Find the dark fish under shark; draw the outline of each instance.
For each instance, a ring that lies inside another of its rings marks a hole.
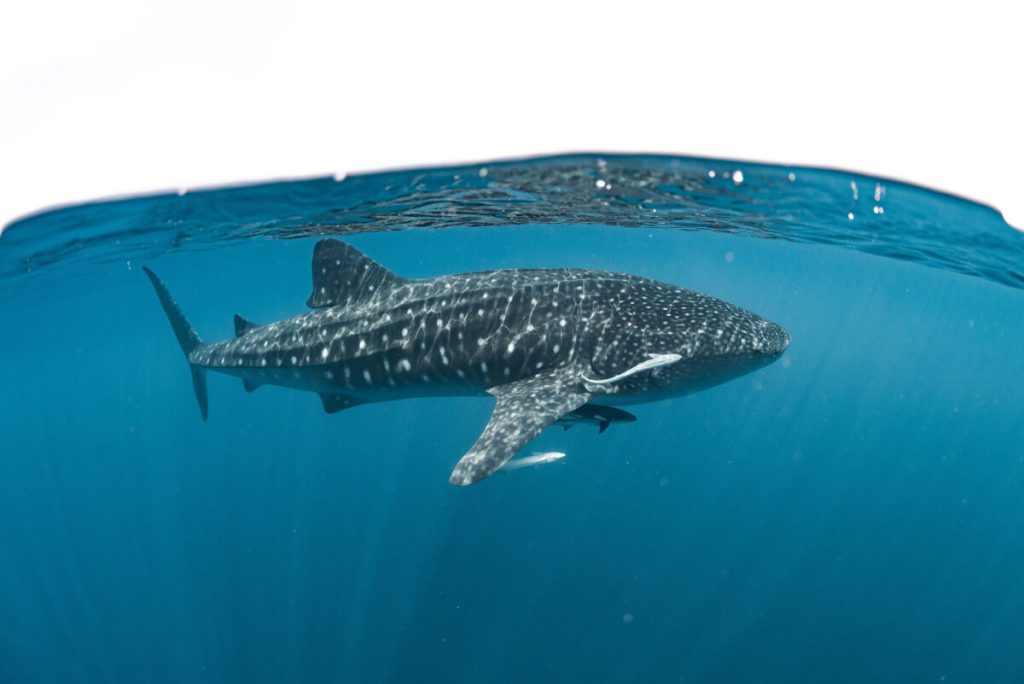
[[[491,394],[497,399],[490,421],[451,473],[450,483],[465,486],[488,477],[549,425],[588,422],[601,425],[633,419],[632,415],[606,405],[640,403],[686,394],[727,381],[770,363],[785,351],[791,338],[782,327],[714,297],[636,276],[584,269],[513,269],[450,275],[414,280],[400,277],[342,241],[326,238],[315,245],[312,265],[313,291],[307,303],[314,311],[262,326],[235,315],[236,338],[204,344],[162,282],[145,267],[189,364],[202,418],[208,417],[205,371],[214,370],[241,378],[248,392],[267,383],[317,393],[330,414],[364,403],[412,397]]]
[[[599,433],[603,433],[613,422],[635,422],[636,418],[632,413],[610,406],[591,404],[587,404],[559,418],[556,423],[563,426],[566,431],[574,425],[585,423],[597,425]]]

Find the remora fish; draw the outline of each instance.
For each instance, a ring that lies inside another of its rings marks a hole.
[[[591,270],[569,269],[498,270],[411,280],[395,274],[344,242],[326,238],[317,243],[313,257],[313,292],[307,303],[313,311],[264,326],[235,315],[236,338],[204,344],[162,282],[145,268],[190,365],[196,395],[204,421],[209,413],[205,374],[210,369],[240,377],[248,392],[266,383],[318,393],[329,414],[368,402],[412,397],[491,394],[497,401],[488,425],[451,473],[450,483],[463,486],[485,479],[549,425],[585,406],[647,402],[693,392],[758,369],[781,356],[791,338],[782,327],[714,297],[636,276]]]
[[[636,422],[636,417],[629,412],[606,405],[587,404],[559,418],[556,422],[567,430],[576,424],[589,423],[597,425],[599,433],[603,433],[613,422]]]
[[[507,472],[542,464],[550,463],[561,459],[565,457],[565,453],[561,452],[545,452],[541,453],[536,453],[529,456],[510,460],[506,462],[497,469],[500,471]]]

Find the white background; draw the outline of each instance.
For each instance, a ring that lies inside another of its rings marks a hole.
[[[389,3],[229,2],[222,0],[101,0],[4,3],[0,23],[0,224],[43,207],[98,197],[215,184],[566,151],[651,151],[833,166],[907,179],[994,204],[1015,226],[1024,226],[1022,101],[1023,25],[1010,3],[898,6],[893,2],[804,3],[546,2]]]

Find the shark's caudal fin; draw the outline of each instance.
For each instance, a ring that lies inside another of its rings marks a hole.
[[[164,284],[149,268],[144,266],[144,271],[152,283],[162,306],[171,324],[174,333],[187,359],[191,352],[202,344],[201,339],[185,317],[180,308]],[[208,416],[208,401],[205,369],[190,364],[194,390],[199,406],[202,418],[205,422]]]
[[[328,238],[319,241],[315,246],[312,264],[313,291],[306,304],[311,308],[319,308],[365,302],[380,292],[406,282],[405,278],[397,275],[351,246],[341,241]]]

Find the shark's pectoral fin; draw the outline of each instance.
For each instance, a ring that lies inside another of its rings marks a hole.
[[[329,415],[361,404],[362,402],[348,395],[342,394],[328,394],[319,394],[324,409]]]
[[[527,443],[563,415],[585,404],[591,396],[580,386],[578,371],[566,369],[558,369],[505,385],[488,390],[498,399],[489,422],[478,440],[460,460],[450,476],[450,484],[462,486],[472,484],[485,478],[499,468]]]

